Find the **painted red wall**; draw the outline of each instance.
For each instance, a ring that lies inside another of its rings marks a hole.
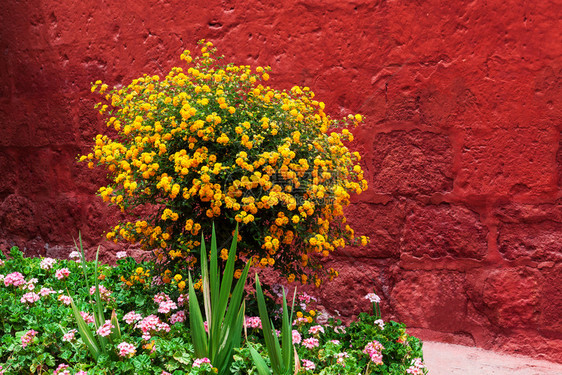
[[[385,317],[405,321],[417,336],[538,356],[562,362],[562,153],[560,149],[562,81],[562,4],[558,1],[323,0],[283,1],[84,1],[24,0],[0,3],[0,242],[3,249],[17,243],[30,255],[63,255],[69,252],[72,239],[80,228],[89,246],[98,244],[101,233],[119,216],[93,195],[104,178],[103,172],[88,170],[74,162],[77,154],[91,146],[93,137],[104,128],[92,106],[97,98],[88,91],[90,82],[100,79],[111,85],[126,84],[141,73],[166,74],[185,48],[194,49],[197,39],[208,38],[233,62],[273,66],[272,83],[284,89],[296,84],[310,86],[335,117],[356,111],[367,115],[366,125],[356,133],[371,187],[348,210],[349,219],[373,241],[366,250],[347,249],[333,260],[342,271],[341,277],[322,292],[322,304],[349,316],[368,308],[362,296],[374,288],[382,298]],[[107,260],[115,247],[103,242]]]

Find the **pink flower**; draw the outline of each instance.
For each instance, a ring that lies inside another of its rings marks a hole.
[[[81,311],[80,314],[86,323],[94,323],[95,320],[93,315],[86,312]]]
[[[60,295],[58,298],[58,300],[62,302],[62,303],[66,305],[70,305],[72,300],[71,297],[64,295]]]
[[[302,367],[304,370],[308,370],[313,371],[315,368],[315,364],[311,361],[306,359],[302,359],[301,362]]]
[[[124,357],[130,358],[131,357],[136,353],[136,349],[134,345],[126,342],[121,342],[123,343],[118,344],[117,348],[119,349],[119,356]]]
[[[110,320],[106,320],[104,324],[96,331],[97,334],[103,337],[106,337],[110,335],[113,328],[115,328],[112,324]]]
[[[159,304],[163,302],[171,300],[169,296],[166,294],[162,292],[157,294],[156,294],[153,299],[155,303]]]
[[[44,258],[40,263],[40,268],[44,269],[45,270],[49,270],[56,264],[56,260],[52,258]]]
[[[379,326],[381,330],[383,330],[385,325],[383,320],[381,319],[379,319],[374,321],[374,324]]]
[[[69,272],[68,268],[61,268],[63,269],[58,269],[55,273],[55,277],[60,280],[61,280],[68,277],[70,274],[70,270]]]
[[[103,286],[104,285],[99,284],[98,286],[101,299],[105,301],[109,301],[110,296],[112,292]],[[94,295],[97,287],[93,286],[90,289],[90,295]]]
[[[60,364],[57,368],[53,373],[53,375],[70,375],[70,373],[67,369],[69,366],[65,364]]]
[[[319,343],[318,339],[314,338],[309,338],[302,341],[302,345],[309,349],[320,346],[319,345]]]
[[[77,372],[76,371],[75,375],[88,375],[86,371],[81,370]]]
[[[73,251],[69,254],[69,258],[72,259],[77,259],[81,258],[81,253],[77,251]]]
[[[341,344],[339,340],[330,340],[330,342],[336,345],[340,345]]]
[[[301,325],[308,323],[308,322],[307,318],[303,317],[299,317],[301,318],[297,318],[293,321],[292,325],[300,326]]]
[[[185,303],[189,301],[189,295],[187,295],[181,294],[178,298],[178,299],[177,303],[179,307],[182,307]]]
[[[123,319],[127,324],[131,324],[138,321],[142,319],[142,316],[134,311],[132,311],[124,315]]]
[[[159,304],[158,312],[161,313],[166,314],[173,310],[177,309],[177,307],[176,303],[171,300],[166,300],[168,301],[164,301]]]
[[[194,360],[192,368],[193,367],[199,367],[203,364],[209,364],[211,363],[210,359],[206,358],[199,358]]]
[[[206,321],[204,322],[204,326],[205,332],[209,333],[207,332],[209,332],[208,322]]]
[[[426,367],[423,362],[421,358],[415,358],[412,364],[406,371],[407,374],[418,375],[422,375],[423,373],[423,369]]]
[[[159,375],[173,375],[170,373],[165,371],[161,371],[163,372]]]
[[[45,297],[43,296],[48,296],[49,294],[53,294],[57,292],[50,288],[47,288],[43,287],[39,292],[40,296]]]
[[[23,288],[26,289],[27,289],[31,291],[35,289],[35,285],[38,281],[38,279],[37,278],[33,278],[28,281],[27,280],[27,285]]]
[[[25,284],[25,279],[23,275],[19,272],[14,272],[9,274],[4,277],[4,283],[6,287],[11,285],[15,286],[19,286],[20,285]]]
[[[161,322],[159,318],[155,315],[150,315],[139,321],[135,326],[135,328],[140,328],[143,333],[142,337],[146,340],[149,340],[153,331],[162,331],[170,332],[170,327],[168,324]]]
[[[313,335],[317,335],[321,333],[324,333],[324,329],[323,327],[319,325],[312,326],[314,327],[309,328],[308,333]]]
[[[27,303],[32,304],[39,300],[40,298],[41,297],[37,294],[33,292],[28,292],[21,297],[20,302],[23,303]]]
[[[381,300],[379,296],[374,293],[368,293],[364,298],[369,300],[372,303],[380,303]]]
[[[31,343],[37,334],[38,332],[32,329],[32,330],[27,331],[21,338],[22,347],[24,348],[30,343]]]
[[[118,259],[122,259],[126,257],[127,257],[127,255],[126,251],[120,251],[116,253],[116,258]]]
[[[341,352],[336,354],[335,353],[336,362],[341,365],[345,367],[345,358],[348,358],[349,356],[347,352]]]
[[[293,344],[300,344],[302,340],[302,338],[300,334],[297,330],[292,330],[292,340]]]
[[[345,334],[346,332],[345,327],[343,326],[335,326],[334,328],[334,332],[337,333]]]
[[[177,323],[181,323],[185,321],[186,320],[186,316],[184,311],[180,311],[171,315],[169,321],[172,325]]]
[[[257,328],[262,329],[262,323],[260,318],[258,317],[246,317],[246,325],[250,328],[256,329]]]
[[[363,351],[363,353],[368,354],[370,357],[371,361],[377,365],[381,365],[383,364],[381,351],[384,350],[384,346],[379,342],[375,340],[366,345]]]
[[[64,335],[63,334],[62,341],[69,342],[74,340],[75,339],[75,335],[77,332],[77,330],[75,329],[71,329],[71,330]]]

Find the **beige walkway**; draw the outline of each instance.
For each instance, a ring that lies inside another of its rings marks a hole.
[[[507,355],[472,347],[425,341],[423,345],[425,362],[429,371],[428,375],[562,375],[562,364],[560,364],[513,355]]]

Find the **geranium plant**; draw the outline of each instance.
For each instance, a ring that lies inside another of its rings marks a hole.
[[[141,206],[146,214],[138,219],[120,223],[107,233],[107,239],[139,242],[148,249],[154,249],[159,258],[168,268],[196,265],[200,231],[210,232],[213,221],[218,228],[232,228],[236,222],[240,223],[239,247],[236,276],[240,274],[244,262],[251,258],[254,264],[277,269],[291,281],[299,277],[302,282],[321,282],[318,259],[350,243],[366,245],[368,237],[356,235],[346,222],[343,208],[349,204],[350,194],[360,193],[368,187],[361,170],[359,153],[350,151],[342,142],[353,140],[353,135],[347,128],[363,122],[360,114],[335,121],[324,112],[324,104],[316,100],[309,88],[296,86],[286,92],[266,86],[270,68],[239,66],[222,62],[211,43],[202,41],[201,56],[193,57],[188,50],[181,55],[186,67],[175,67],[164,77],[146,75],[132,81],[130,85],[108,91],[108,86],[98,81],[92,86],[109,101],[99,108],[108,118],[107,123],[115,132],[97,136],[92,152],[79,158],[93,168],[96,164],[108,168],[112,182],[98,191],[102,198],[131,214]],[[218,247],[230,242],[232,232],[218,231]],[[330,268],[326,273],[333,278],[338,272]],[[224,260],[229,256],[225,247],[220,254]]]

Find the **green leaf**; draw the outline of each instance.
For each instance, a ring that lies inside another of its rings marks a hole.
[[[189,315],[192,340],[194,348],[195,356],[198,358],[208,357],[208,347],[207,334],[204,328],[204,323],[199,304],[193,285],[191,274],[189,274],[189,310],[190,314]]]
[[[78,330],[85,344],[93,357],[97,361],[101,353],[101,351],[95,338],[89,326],[85,322],[80,314],[80,310],[77,308],[72,299],[71,300],[71,305],[75,320],[78,326]]]
[[[271,375],[271,371],[268,367],[265,361],[257,351],[249,343],[249,349],[253,360],[259,375]]]

